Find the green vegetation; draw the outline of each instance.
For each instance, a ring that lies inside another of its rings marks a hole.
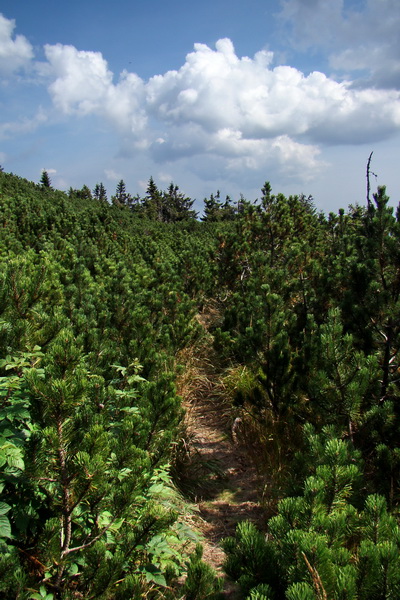
[[[226,570],[249,600],[391,600],[400,596],[400,537],[398,519],[400,496],[400,411],[398,354],[400,342],[400,209],[395,215],[384,188],[380,188],[365,208],[357,205],[330,215],[317,214],[311,198],[275,196],[267,183],[258,203],[221,201],[218,193],[206,200],[202,223],[197,221],[192,201],[173,184],[163,193],[150,178],[145,198],[131,197],[121,179],[109,205],[103,184],[63,193],[53,189],[46,172],[38,185],[0,171],[0,596],[9,599],[124,599],[155,598],[218,599],[222,585],[202,559],[201,547],[181,516],[185,504],[171,480],[173,450],[181,424],[183,408],[175,387],[181,351],[195,346],[203,332],[195,316],[212,302],[220,314],[212,329],[219,360],[226,365],[233,415],[242,418],[241,435],[260,475],[268,520],[259,526],[239,522],[236,537],[225,539]]]

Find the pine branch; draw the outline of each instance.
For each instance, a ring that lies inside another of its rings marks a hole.
[[[302,555],[306,563],[309,572],[312,578],[313,582],[316,592],[317,596],[317,600],[328,600],[327,594],[322,583],[322,581],[318,572],[314,567],[312,567],[306,556],[304,552],[301,552]]]
[[[118,518],[115,518],[106,526],[93,538],[88,542],[76,547],[70,548],[68,548],[62,551],[61,556],[63,558],[71,553],[86,549],[90,547],[102,537],[109,529],[115,522]]]
[[[57,428],[58,444],[58,454],[60,469],[60,475],[62,490],[62,517],[61,515],[62,525],[60,533],[61,553],[62,556],[69,546],[71,539],[72,523],[70,507],[70,498],[69,481],[66,463],[66,451],[63,442],[63,431],[61,417],[59,417],[56,424]]]
[[[80,503],[83,499],[86,494],[89,490],[91,486],[91,479],[87,480],[86,485],[83,490],[79,495],[74,503],[70,506],[69,511],[70,515],[71,513],[71,516],[74,510]]]

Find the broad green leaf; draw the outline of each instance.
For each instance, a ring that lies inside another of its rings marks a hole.
[[[157,566],[149,564],[144,567],[141,567],[140,571],[144,574],[147,582],[153,582],[157,584],[163,586],[167,586],[166,581],[164,576]]]
[[[75,575],[79,572],[79,568],[77,564],[76,563],[72,563],[69,567],[68,570],[71,575]]]
[[[111,522],[112,518],[112,514],[108,511],[104,511],[99,515],[98,520],[99,527],[102,528],[106,526]]]
[[[9,505],[4,502],[0,502],[0,515],[4,515],[8,513],[11,508]]]
[[[123,518],[119,518],[121,519],[117,519],[110,527],[110,531],[114,532],[119,530],[124,522],[126,520]]]
[[[132,414],[136,414],[139,413],[139,408],[137,407],[131,407],[127,406],[129,407],[124,407],[120,409],[121,411]]]
[[[10,538],[11,536],[11,527],[8,517],[3,514],[1,515],[0,516],[0,537],[6,538]]]

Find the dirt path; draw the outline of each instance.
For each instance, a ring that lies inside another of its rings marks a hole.
[[[228,415],[211,397],[208,401],[202,400],[190,405],[187,414],[188,430],[191,436],[191,443],[198,454],[199,459],[205,462],[203,481],[199,481],[197,503],[202,523],[201,530],[207,541],[204,552],[204,559],[220,571],[224,557],[223,551],[218,545],[221,539],[234,534],[237,522],[248,519],[257,522],[261,520],[263,512],[258,500],[257,487],[257,475],[243,452],[231,438],[231,420]]]
[[[204,538],[204,550],[203,559],[223,576],[222,567],[225,555],[219,544],[221,539],[234,534],[237,522],[244,520],[250,520],[261,524],[263,520],[263,510],[258,501],[256,472],[245,452],[232,433],[234,417],[223,381],[217,359],[212,348],[212,337],[208,335],[200,348],[194,350],[188,361],[188,366],[181,381],[180,392],[183,397],[186,411],[185,423],[188,459],[187,470],[188,486],[199,511],[197,526]],[[236,597],[236,587],[226,580],[225,584],[224,597],[232,599]]]

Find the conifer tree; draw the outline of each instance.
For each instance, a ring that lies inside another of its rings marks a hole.
[[[76,191],[76,196],[82,199],[91,199],[92,197],[92,193],[90,189],[87,185],[83,185],[81,189]]]
[[[6,466],[5,478],[0,473],[0,595],[9,598],[23,597],[29,593],[64,598],[75,597],[141,598],[150,592],[162,596],[170,579],[172,566],[179,575],[185,565],[174,530],[176,515],[170,503],[159,501],[157,495],[168,477],[166,464],[181,416],[181,405],[174,386],[175,353],[190,341],[195,329],[191,321],[195,303],[185,294],[185,283],[179,274],[184,260],[189,260],[191,243],[187,228],[172,233],[146,222],[146,235],[137,219],[133,224],[128,211],[118,211],[104,204],[82,201],[74,191],[70,196],[51,190],[44,196],[40,187],[1,173],[2,200],[0,210],[2,229],[0,252],[0,466]],[[196,563],[193,568],[206,585],[211,582],[210,572]],[[158,550],[157,535],[173,541],[173,549],[166,540],[162,550]],[[201,259],[193,270],[191,263],[187,272],[197,281],[196,268],[203,268]],[[164,560],[167,552],[170,559],[166,568]]]
[[[228,386],[235,390],[234,409],[241,413],[245,441],[261,475],[264,495],[274,514],[263,533],[247,523],[239,524],[236,538],[226,541],[227,568],[250,600],[392,600],[400,596],[398,505],[400,501],[399,400],[400,288],[399,279],[400,209],[394,214],[384,188],[379,188],[365,209],[356,205],[328,216],[317,215],[310,197],[274,195],[266,182],[260,203],[252,205],[211,196],[202,223],[193,222],[193,203],[172,183],[164,193],[150,179],[146,197],[134,209],[146,219],[133,219],[130,211],[91,201],[87,186],[66,195],[0,171],[0,590],[1,597],[106,598],[121,600],[144,597],[174,599],[172,573],[180,575],[183,561],[176,550],[175,513],[156,491],[169,483],[167,462],[183,416],[175,385],[177,355],[200,334],[194,313],[212,302],[214,345],[224,366],[229,366]],[[188,581],[183,593],[199,600],[218,596],[218,585],[197,550],[190,560]],[[119,208],[129,195],[121,182]],[[100,200],[101,188],[98,183],[92,194]]]
[[[223,543],[227,556],[225,567],[228,574],[240,583],[248,599],[260,597],[258,590],[264,590],[266,598],[289,598],[293,600],[310,600],[330,598],[389,600],[398,594],[400,582],[400,565],[398,559],[400,544],[400,530],[394,518],[388,514],[385,500],[381,497],[373,495],[366,498],[363,511],[358,510],[361,476],[360,454],[347,443],[335,437],[333,428],[325,428],[321,434],[317,434],[308,426],[306,433],[313,461],[307,465],[314,472],[304,480],[303,495],[282,499],[278,506],[278,514],[269,520],[267,536],[261,535],[252,524],[243,523],[238,526],[236,538],[227,538]]]
[[[222,220],[225,221],[231,221],[234,219],[235,215],[235,209],[232,200],[229,195],[227,195],[225,201],[222,206]]]
[[[70,330],[64,328],[52,343],[45,355],[36,354],[41,363],[26,371],[27,392],[30,402],[30,414],[34,428],[25,454],[25,484],[19,487],[20,501],[13,509],[13,521],[19,523],[19,549],[30,557],[30,547],[35,546],[36,557],[31,560],[47,573],[45,586],[62,598],[68,595],[71,583],[84,594],[103,594],[129,571],[137,571],[138,562],[146,558],[141,549],[151,537],[174,522],[175,514],[152,501],[150,491],[153,473],[148,446],[149,425],[140,409],[135,407],[136,387],[142,380],[135,372],[107,389],[101,377],[89,373],[81,351]]]
[[[51,188],[51,180],[47,171],[43,169],[40,181],[41,185],[45,188]]]
[[[170,222],[174,223],[191,219],[196,218],[197,214],[193,209],[194,200],[187,197],[179,191],[179,187],[171,182],[170,186],[166,192],[164,192],[163,201],[163,213],[162,218],[163,222]]]
[[[101,182],[97,184],[96,185],[93,191],[93,196],[96,200],[106,202],[107,200],[107,193],[105,188],[102,182]]]
[[[155,221],[163,222],[164,209],[163,194],[158,188],[154,181],[153,177],[150,177],[146,191],[146,195],[143,201],[143,208],[145,216],[149,219]]]
[[[117,184],[115,196],[112,196],[112,203],[117,206],[130,206],[132,202],[132,199],[130,194],[126,192],[126,187],[125,182],[121,179]]]
[[[218,200],[220,200],[220,193],[218,190],[215,195],[211,194],[209,198],[204,198],[204,213],[201,221],[210,222],[215,222],[221,220],[221,209],[222,203]]]
[[[368,405],[367,398],[377,392],[375,383],[378,378],[378,364],[375,356],[366,357],[362,352],[355,350],[352,335],[344,334],[339,309],[331,309],[328,314],[327,322],[321,326],[319,344],[317,369],[310,380],[309,393],[311,398],[316,404],[315,413],[323,415],[325,423],[333,423],[347,431],[350,440],[354,441],[354,433],[359,432],[363,421],[363,412]]]

